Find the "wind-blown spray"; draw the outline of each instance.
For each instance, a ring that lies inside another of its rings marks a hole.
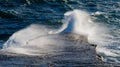
[[[16,53],[20,54],[33,55],[40,55],[42,53],[46,53],[53,52],[53,50],[60,50],[60,52],[65,45],[66,47],[66,40],[61,40],[63,39],[59,36],[57,35],[65,33],[71,33],[85,36],[87,38],[88,42],[92,44],[96,44],[97,46],[96,50],[99,55],[103,56],[103,60],[106,61],[112,60],[112,62],[119,62],[119,60],[117,60],[117,58],[120,54],[119,48],[115,50],[109,47],[112,47],[114,43],[115,43],[119,44],[118,40],[115,39],[117,38],[110,34],[110,29],[108,28],[104,25],[99,23],[99,24],[92,21],[90,14],[84,11],[80,10],[74,10],[72,11],[66,12],[64,15],[63,24],[61,28],[56,31],[52,29],[49,29],[44,26],[36,25],[32,25],[13,34],[3,46],[3,47],[2,51]],[[114,45],[114,47],[118,46],[119,45]],[[20,52],[15,52],[18,51]]]

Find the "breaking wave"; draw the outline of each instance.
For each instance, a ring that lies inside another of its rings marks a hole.
[[[66,12],[64,15],[63,24],[61,28],[57,30],[55,29],[50,29],[45,26],[40,25],[32,24],[28,27],[17,32],[13,34],[3,46],[2,52],[11,53],[19,54],[32,55],[39,55],[52,52],[62,51],[64,46],[69,43],[73,43],[71,42],[69,42],[60,34],[65,34],[71,33],[85,36],[86,40],[91,44],[95,44],[97,45],[96,49],[97,53],[98,54],[103,57],[103,61],[114,62],[120,62],[120,59],[117,58],[120,56],[120,50],[119,52],[120,46],[119,47],[120,43],[119,44],[120,39],[119,34],[120,36],[120,31],[118,30],[114,31],[103,24],[102,24],[98,22],[97,23],[92,20],[90,14],[84,11],[75,9],[76,10]],[[74,37],[77,38],[77,37],[78,36]],[[71,44],[73,45],[75,44]]]

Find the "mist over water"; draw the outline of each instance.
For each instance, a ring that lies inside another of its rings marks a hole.
[[[63,24],[60,29],[56,30],[51,28],[51,29],[46,26],[34,24],[32,24],[26,28],[14,33],[4,44],[2,49],[0,50],[4,53],[13,54],[22,54],[35,56],[39,55],[38,56],[45,54],[53,53],[58,51],[63,51],[63,48],[66,46],[74,45],[75,43],[70,42],[69,39],[64,39],[67,37],[61,37],[64,36],[60,34],[66,34],[71,33],[81,35],[83,35],[90,44],[94,44],[97,45],[96,50],[98,55],[102,56],[104,58],[101,60],[108,62],[115,62],[120,63],[120,58],[119,60],[120,53],[119,48],[120,50],[119,44],[120,46],[119,40],[120,42],[120,30],[115,30],[113,28],[110,28],[101,23],[97,22],[94,21],[88,12],[80,10],[74,9],[76,10],[66,12],[64,15]],[[75,40],[77,37],[76,35]],[[78,45],[76,46],[81,46],[79,45]],[[113,29],[114,31],[113,33]],[[114,33],[114,35],[112,34]],[[71,45],[68,45],[69,44]]]

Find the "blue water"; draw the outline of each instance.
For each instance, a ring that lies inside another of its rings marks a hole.
[[[65,12],[70,11],[76,9],[82,10],[88,12],[91,16],[91,17],[95,23],[101,24],[101,23],[112,31],[108,32],[113,36],[116,37],[112,39],[114,39],[118,42],[113,42],[109,45],[103,47],[106,47],[107,49],[111,49],[114,51],[112,52],[117,54],[117,60],[118,61],[114,60],[116,57],[112,57],[113,59],[110,59],[109,60],[109,56],[111,58],[111,54],[110,56],[108,54],[108,59],[104,61],[112,62],[116,62],[120,63],[120,59],[119,52],[114,52],[115,51],[119,51],[120,49],[120,48],[116,48],[119,47],[120,43],[119,44],[120,38],[120,5],[120,1],[118,0],[105,0],[107,1],[99,0],[95,0],[91,1],[87,0],[68,0],[64,1],[54,0],[55,1],[49,0],[51,1],[43,0],[9,0],[10,1],[4,0],[0,0],[0,47],[1,49],[3,45],[8,39],[12,34],[32,24],[35,24],[46,25],[49,27],[55,28],[59,28],[63,23],[62,21]],[[103,54],[99,54],[103,56],[105,55]],[[112,47],[110,46],[113,45]]]

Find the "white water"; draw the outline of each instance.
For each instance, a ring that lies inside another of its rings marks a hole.
[[[117,36],[111,35],[111,29],[106,27],[104,24],[96,23],[92,21],[90,14],[84,11],[80,10],[74,10],[72,11],[67,12],[63,15],[65,16],[63,20],[63,26],[59,29],[57,31],[52,29],[48,29],[48,28],[44,26],[38,25],[33,24],[28,27],[17,32],[13,34],[3,46],[3,49],[1,51],[8,53],[24,54],[29,55],[39,55],[43,53],[47,53],[54,52],[54,50],[57,50],[62,51],[62,48],[67,44],[69,43],[64,40],[63,40],[61,36],[59,36],[59,34],[68,33],[74,33],[78,34],[83,35],[86,37],[87,37],[89,43],[94,44],[98,45],[97,46],[96,50],[98,54],[102,56],[104,61],[113,62],[120,62],[120,59],[118,59],[120,55],[120,50],[119,52],[120,47],[119,44],[120,46],[119,40],[120,42],[119,31],[116,31],[119,33],[115,35]]]

